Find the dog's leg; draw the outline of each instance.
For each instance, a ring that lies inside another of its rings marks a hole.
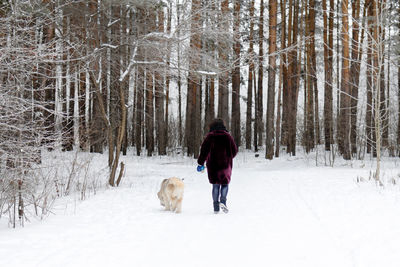
[[[171,202],[172,206],[171,204],[172,208],[171,206],[171,211],[175,212],[177,208],[177,197],[176,199],[175,197],[171,199]]]
[[[177,200],[176,207],[176,213],[181,213],[182,207],[182,198],[181,198]]]
[[[164,201],[165,199],[165,210],[170,211],[171,209],[171,202],[168,196],[165,196]]]

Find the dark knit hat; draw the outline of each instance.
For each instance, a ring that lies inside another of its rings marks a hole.
[[[219,118],[214,119],[212,122],[211,121],[209,128],[210,126],[210,132],[214,131],[219,130],[227,131],[223,120]]]

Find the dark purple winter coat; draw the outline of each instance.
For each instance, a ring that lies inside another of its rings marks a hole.
[[[216,131],[209,132],[202,144],[201,147],[200,155],[198,159],[198,164],[203,166],[205,161],[206,163],[209,181],[212,184],[229,184],[231,179],[231,175],[233,163],[233,159],[236,155],[238,151],[235,143],[233,139],[230,134],[226,131],[222,130],[214,130]]]

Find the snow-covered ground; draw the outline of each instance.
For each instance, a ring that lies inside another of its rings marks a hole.
[[[268,161],[251,153],[240,153],[236,159],[228,199],[229,214],[214,214],[212,209],[211,190],[206,173],[197,173],[195,160],[181,157],[166,157],[140,158],[131,156],[122,158],[127,164],[127,170],[120,187],[102,190],[85,201],[67,199],[59,200],[54,208],[55,214],[42,221],[32,221],[23,228],[11,229],[0,223],[0,266],[132,266],[136,267],[155,266],[227,266],[348,267],[398,267],[400,260],[398,250],[400,242],[400,186],[389,183],[393,179],[398,180],[397,161],[388,159],[384,163],[385,187],[380,187],[368,180],[371,162],[353,162],[353,166],[337,163],[335,167],[315,166],[315,158],[285,157]],[[185,192],[182,214],[175,214],[162,210],[156,195],[163,178],[177,176],[185,179]],[[93,168],[103,168],[106,164],[106,155],[93,158]],[[361,178],[365,182],[357,182],[357,177]]]

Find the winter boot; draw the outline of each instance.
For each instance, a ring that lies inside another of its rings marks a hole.
[[[228,213],[229,211],[229,210],[226,205],[226,201],[225,199],[223,200],[221,199],[220,207],[221,209],[224,213]]]
[[[218,202],[213,202],[214,209],[214,213],[216,214],[219,213],[220,209],[220,203]]]

